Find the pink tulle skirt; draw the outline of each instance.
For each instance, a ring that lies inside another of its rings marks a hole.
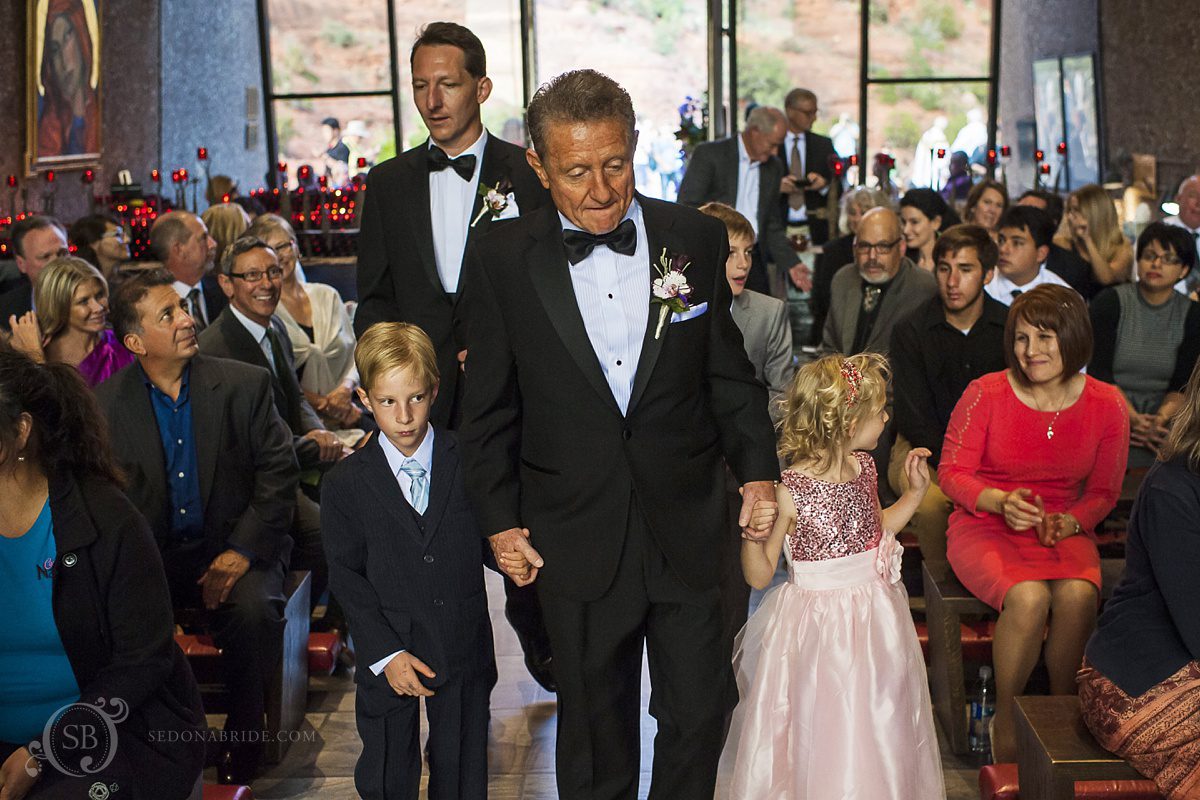
[[[839,559],[789,563],[789,581],[770,591],[738,637],[734,660],[741,700],[735,712],[721,770],[731,773],[729,797],[737,800],[945,800],[945,790],[924,665],[899,572],[899,548],[892,534],[885,532],[882,547]]]

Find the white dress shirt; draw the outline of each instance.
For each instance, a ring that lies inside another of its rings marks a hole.
[[[620,255],[603,246],[598,246],[582,261],[568,268],[576,299],[590,342],[615,400],[623,415],[627,412],[635,374],[649,317],[651,282],[649,245],[639,204],[634,200],[622,219],[633,219],[637,232],[636,250],[632,256]],[[560,214],[560,220],[564,229],[580,230]]]
[[[229,308],[234,315],[250,333],[257,343],[264,354],[271,371],[275,374],[275,363],[270,339],[267,335],[267,328],[251,319],[241,312],[231,304]]]
[[[208,312],[202,285],[202,282],[198,282],[193,286],[187,284],[181,281],[177,280],[173,282],[172,287],[180,297],[186,301],[190,292],[194,289],[199,290],[198,299],[198,305],[201,311],[202,315],[201,323],[206,326],[212,321]],[[191,314],[191,307],[187,309]]]
[[[1163,221],[1166,224],[1181,228],[1190,233],[1193,238],[1198,253],[1200,253],[1200,228],[1194,229],[1189,227],[1182,221],[1178,215],[1166,217]],[[1179,281],[1175,286],[1176,291],[1186,295],[1190,293],[1189,283],[1193,282],[1188,280],[1192,276],[1189,274],[1188,278]]]
[[[1069,284],[1054,272],[1046,268],[1044,262],[1035,277],[1027,283],[1019,286],[1001,274],[998,268],[994,271],[992,279],[985,287],[986,292],[993,298],[1007,306],[1011,305],[1017,294],[1031,290],[1037,286],[1044,284],[1050,284],[1064,286],[1070,288]]]
[[[809,173],[805,162],[806,156],[806,138],[805,133],[793,133],[789,131],[786,136],[784,146],[788,170],[788,174],[792,174],[792,153],[793,141],[797,145],[801,162],[799,174],[805,176]],[[808,218],[806,206],[803,204],[795,210],[788,206],[787,221],[792,224],[801,224],[807,222]]]
[[[464,252],[471,219],[471,214],[478,190],[482,161],[488,135],[486,128],[476,142],[457,156],[472,155],[476,157],[475,170],[470,181],[463,180],[455,170],[451,168],[429,173],[430,209],[435,259],[438,273],[443,287],[447,293],[457,293]],[[435,146],[430,139],[429,147]]]
[[[739,162],[737,190],[735,208],[740,213],[749,221],[755,233],[756,239],[758,234],[758,213],[760,189],[760,162],[751,160],[747,152],[742,135],[737,135]]]
[[[411,505],[412,501],[411,490],[412,478],[401,469],[403,463],[410,458],[402,454],[390,441],[385,434],[377,437],[391,471],[394,476],[406,500]],[[428,426],[424,438],[411,458],[426,470],[427,480],[431,488],[431,483],[434,431],[433,426]],[[401,649],[370,665],[371,672],[377,676],[382,674],[388,663],[398,655],[406,651]]]

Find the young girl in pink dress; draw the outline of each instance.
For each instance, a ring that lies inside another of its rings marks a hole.
[[[780,440],[780,454],[788,465],[777,488],[779,518],[766,542],[743,541],[742,564],[747,582],[760,589],[769,585],[782,550],[788,565],[788,581],[768,593],[739,636],[734,659],[741,701],[734,714],[726,755],[733,758],[730,797],[738,800],[928,800],[946,797],[924,666],[900,575],[901,549],[894,534],[909,521],[929,485],[928,450],[915,447],[904,464],[910,488],[892,507],[881,509],[877,494],[877,471],[868,450],[874,448],[886,422],[887,362],[879,355],[865,354],[850,357],[830,356],[802,367],[789,389]]]

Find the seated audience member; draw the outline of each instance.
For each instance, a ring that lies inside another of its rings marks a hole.
[[[219,774],[223,782],[249,783],[260,761],[266,687],[280,660],[283,625],[283,581],[292,545],[289,533],[295,510],[297,467],[287,430],[274,407],[270,380],[265,371],[232,361],[199,355],[193,323],[168,274],[158,269],[132,274],[114,292],[112,311],[113,328],[138,361],[98,388],[97,396],[108,420],[118,460],[129,477],[126,493],[148,521],[160,547],[175,608],[203,608],[222,658],[229,701]]]
[[[1002,217],[998,226],[998,266],[986,288],[988,294],[1005,305],[1011,305],[1016,297],[1042,284],[1068,285],[1064,279],[1046,268],[1045,262],[1049,254],[1053,236],[1053,224],[1046,213],[1034,207],[1017,205],[1007,210]]]
[[[135,797],[187,799],[203,768],[205,719],[197,686],[183,654],[175,644],[170,599],[161,561],[146,522],[121,492],[122,475],[114,462],[97,402],[74,371],[64,365],[39,366],[21,354],[0,351],[0,555],[0,616],[4,618],[5,646],[0,658],[0,794],[7,798],[87,797],[92,784],[134,786]],[[95,723],[95,711],[66,710],[48,736],[49,720],[71,703],[83,708],[116,701],[128,708],[128,715],[116,723],[112,740],[102,734],[71,740],[72,723]],[[77,772],[73,776],[46,761],[49,750],[62,766]],[[30,752],[31,741],[46,749],[35,758]]]
[[[52,260],[60,256],[68,255],[68,242],[65,229],[55,218],[44,216],[31,216],[12,225],[11,236],[16,264],[20,274],[18,280],[0,296],[0,326],[9,331],[17,318],[34,309],[33,286],[42,269]]]
[[[186,211],[171,211],[159,217],[152,226],[150,232],[150,249],[163,266],[174,278],[174,289],[185,302],[187,311],[199,333],[216,318],[228,303],[212,273],[216,242],[209,234],[207,227],[200,218]]]
[[[853,355],[865,351],[888,354],[893,327],[898,321],[937,293],[937,282],[931,273],[919,269],[906,256],[899,217],[889,208],[876,208],[866,213],[861,220],[854,242],[854,263],[842,267],[833,278],[830,310],[825,322],[823,350]]]
[[[1192,239],[1196,249],[1200,254],[1200,174],[1195,174],[1185,179],[1181,184],[1176,195],[1176,199],[1179,209],[1177,214],[1165,218],[1162,222],[1184,229]],[[1182,293],[1191,294],[1200,284],[1200,273],[1194,270],[1186,281],[1175,288]]]
[[[729,205],[708,202],[700,211],[721,221],[726,227],[729,243],[726,274],[733,296],[731,315],[742,334],[744,347],[758,379],[766,384],[769,397],[769,411],[773,422],[778,422],[783,412],[781,403],[794,374],[791,332],[786,305],[783,301],[745,288],[746,279],[752,263],[755,236],[749,221]],[[742,573],[740,557],[741,531],[737,518],[740,501],[737,483],[730,474],[725,484],[730,498],[730,552],[726,554],[728,568],[720,583],[725,624],[725,639],[732,650],[734,638],[747,620],[750,589]]]
[[[319,508],[315,500],[320,472],[344,455],[343,445],[334,433],[326,429],[301,392],[295,371],[291,343],[283,324],[274,313],[279,302],[282,272],[276,253],[260,239],[246,236],[234,242],[226,251],[221,263],[220,284],[229,301],[229,307],[197,338],[203,354],[239,361],[266,369],[270,376],[276,408],[290,430],[296,457],[302,472],[301,489],[296,498],[295,547],[292,567],[312,571],[312,606],[317,605],[327,586],[328,573],[320,541]],[[336,620],[326,619],[324,625],[333,624]]]
[[[973,380],[957,404],[947,429],[938,472],[941,489],[955,505],[948,527],[947,558],[957,577],[970,592],[1000,612],[994,635],[993,656],[996,680],[993,756],[996,762],[1015,761],[1014,696],[1021,694],[1041,651],[1044,656],[1052,694],[1072,694],[1085,643],[1095,622],[1100,586],[1100,562],[1092,531],[1116,504],[1124,474],[1130,432],[1125,405],[1117,389],[1080,372],[1091,354],[1092,336],[1086,308],[1079,294],[1064,286],[1042,285],[1017,297],[1009,311],[1004,338],[1008,369]]]
[[[130,261],[130,250],[126,240],[124,228],[110,214],[91,214],[78,220],[70,226],[68,233],[70,243],[76,247],[75,254],[99,269],[107,281],[111,279],[124,262]]]
[[[1124,282],[1130,279],[1133,260],[1133,249],[1123,235],[1114,204],[1102,188],[1090,183],[1071,193],[1067,200],[1065,221],[1054,241],[1061,247],[1072,252],[1088,263],[1093,280],[1102,287]]]
[[[485,798],[488,790],[487,750],[490,692],[498,679],[482,567],[491,555],[467,502],[457,440],[452,432],[429,425],[430,409],[439,384],[436,351],[430,339],[415,325],[383,321],[364,331],[355,355],[362,382],[358,396],[374,414],[382,434],[333,468],[323,481],[321,513],[333,590],[346,611],[361,662],[357,673],[356,725],[363,744],[355,771],[355,786],[362,797],[417,797],[421,775],[420,708],[422,696],[428,719],[429,797]]]
[[[813,316],[811,345],[819,347],[830,304],[831,287],[834,275],[844,266],[854,261],[853,243],[861,218],[867,211],[877,207],[893,207],[887,193],[865,186],[858,186],[849,190],[842,196],[840,228],[849,232],[845,235],[826,242],[816,260],[813,272],[813,284],[811,300],[811,308]]]
[[[998,224],[1002,215],[1009,205],[1007,191],[1004,185],[992,179],[983,179],[974,185],[968,195],[963,214],[963,222],[977,224],[987,229],[995,240],[998,233]]]
[[[292,227],[285,219],[273,214],[258,217],[247,233],[262,240],[278,254],[282,272],[280,300],[275,313],[284,324],[293,349],[301,388],[305,397],[316,412],[333,427],[340,430],[355,429],[361,421],[361,411],[352,401],[358,375],[354,362],[355,334],[345,303],[335,288],[324,284],[306,282],[300,274],[298,244]],[[362,436],[358,430],[353,437]]]
[[[1161,460],[1150,468],[1136,497],[1127,537],[1125,568],[1120,582],[1099,618],[1097,628],[1087,644],[1085,661],[1078,677],[1083,720],[1100,744],[1125,759],[1142,774],[1154,781],[1160,794],[1173,800],[1193,799],[1200,784],[1199,731],[1193,723],[1200,711],[1200,599],[1197,595],[1196,565],[1200,562],[1200,375],[1194,370],[1172,423],[1170,436],[1160,452]]]
[[[953,209],[962,208],[968,198],[972,185],[968,153],[959,150],[951,153],[948,168],[949,175],[947,181],[940,191],[942,196]]]
[[[935,471],[939,463],[945,432],[956,403],[971,382],[985,374],[1005,369],[1006,362],[1003,338],[1008,309],[984,291],[998,258],[996,245],[982,226],[964,224],[952,227],[939,238],[933,252],[939,293],[899,322],[893,332],[890,353],[893,381],[896,440],[891,452],[887,478],[898,496],[909,490],[903,464],[912,447],[926,447],[932,454],[928,460]],[[930,486],[912,521],[925,560],[946,561],[946,528],[952,505],[940,488],[934,472]]]
[[[236,201],[240,196],[237,182],[229,175],[217,174],[208,179],[205,191],[205,199],[210,207],[224,203],[230,203]]]
[[[1072,249],[1064,248],[1052,240],[1045,264],[1048,269],[1058,275],[1083,296],[1085,300],[1090,301],[1102,287],[1096,281],[1089,263],[1082,258]],[[1030,206],[1045,211],[1051,219],[1055,230],[1059,230],[1065,210],[1063,199],[1056,193],[1044,190],[1030,190],[1022,194],[1016,205]]]
[[[216,244],[213,263],[219,265],[225,251],[232,243],[246,232],[251,223],[248,213],[237,203],[227,202],[209,206],[200,216]]]
[[[1197,255],[1186,230],[1159,222],[1148,225],[1137,241],[1139,282],[1107,288],[1095,297],[1089,309],[1096,343],[1088,371],[1097,379],[1116,384],[1124,397],[1129,411],[1131,430],[1130,467],[1147,467],[1153,462],[1156,450],[1166,442],[1169,421],[1183,401],[1183,388],[1200,354],[1200,306],[1173,289],[1195,268]]]
[[[959,222],[957,214],[950,209],[941,195],[931,189],[909,189],[900,201],[900,214],[906,246],[906,252],[913,263],[929,272],[933,272],[935,268],[933,252],[938,235],[947,228]]]
[[[89,386],[96,386],[135,359],[108,327],[109,294],[106,279],[94,266],[80,258],[65,256],[51,261],[41,272],[35,285],[35,303],[39,311],[26,313],[13,325],[12,347],[39,363],[49,361],[71,365],[83,375]]]

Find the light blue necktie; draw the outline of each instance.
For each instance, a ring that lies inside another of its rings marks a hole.
[[[416,459],[406,459],[401,466],[401,470],[407,474],[411,480],[410,492],[411,504],[419,514],[423,514],[427,508],[428,500],[428,487],[427,472]]]

